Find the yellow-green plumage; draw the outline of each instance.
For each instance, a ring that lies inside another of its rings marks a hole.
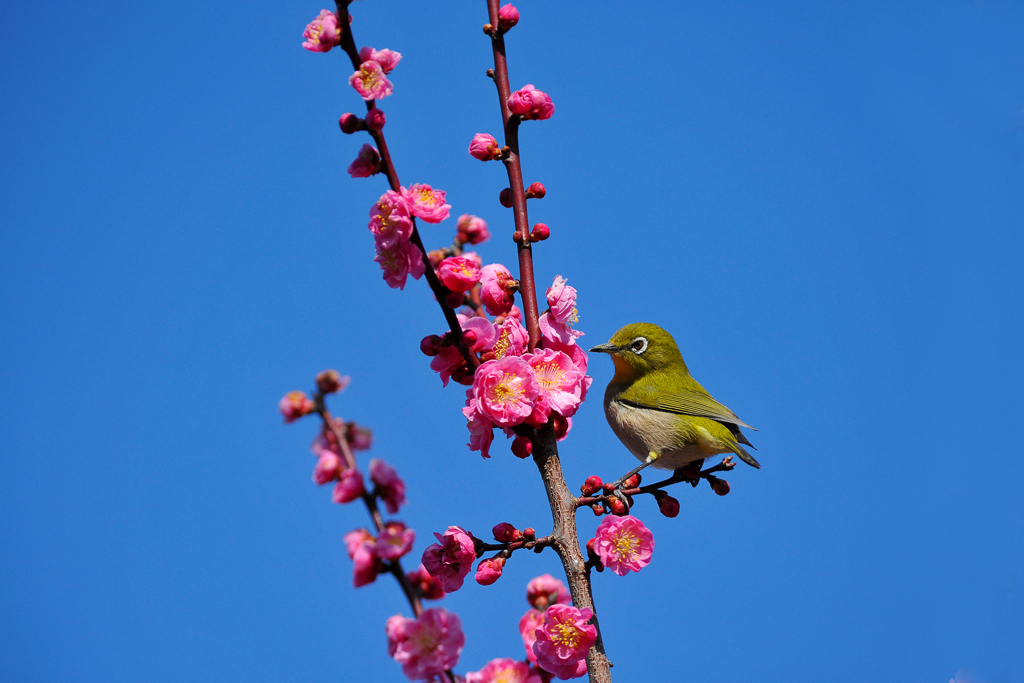
[[[622,328],[605,344],[594,347],[591,351],[610,353],[617,370],[605,392],[605,410],[610,426],[626,447],[641,461],[652,460],[651,465],[659,469],[674,470],[691,462],[718,454],[733,453],[755,468],[761,466],[740,444],[750,444],[740,430],[740,426],[751,428],[726,407],[714,399],[690,374],[673,338],[663,328],[647,323],[635,323]]]

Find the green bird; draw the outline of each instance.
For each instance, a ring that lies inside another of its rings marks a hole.
[[[733,453],[753,467],[760,468],[759,464],[740,444],[752,446],[739,427],[754,428],[740,420],[736,414],[713,398],[691,375],[672,336],[660,327],[649,323],[633,323],[618,330],[608,342],[594,347],[589,352],[609,353],[615,365],[615,373],[605,392],[604,405],[607,419],[613,431],[627,448],[642,464],[619,480],[616,485],[649,465],[661,470],[678,470],[690,463],[718,454]]]

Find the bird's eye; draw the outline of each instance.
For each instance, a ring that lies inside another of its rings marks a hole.
[[[640,337],[633,341],[630,347],[632,351],[638,355],[643,353],[646,351],[648,344],[648,339]]]

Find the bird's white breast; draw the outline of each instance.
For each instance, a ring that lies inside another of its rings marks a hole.
[[[605,405],[606,417],[613,431],[634,456],[643,462],[653,450],[662,456],[651,465],[657,469],[672,470],[713,454],[706,446],[702,448],[695,440],[689,441],[685,434],[681,433],[679,416],[669,412],[635,407],[626,405],[606,396]],[[717,452],[727,452],[727,448]]]

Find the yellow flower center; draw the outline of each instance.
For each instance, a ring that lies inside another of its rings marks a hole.
[[[534,368],[536,374],[539,381],[546,391],[550,391],[563,383],[565,374],[555,362],[551,361],[540,365]]]
[[[415,639],[418,646],[418,650],[422,652],[431,652],[437,649],[439,642],[439,634],[430,629],[422,629],[416,634]]]
[[[630,559],[635,559],[637,556],[637,550],[640,544],[640,538],[627,531],[619,534],[613,540],[613,544],[616,552],[621,560]]]
[[[493,400],[500,404],[504,404],[518,402],[525,393],[520,387],[515,384],[517,376],[510,373],[504,373],[501,381],[493,388],[492,393]]]
[[[419,188],[416,193],[421,201],[431,206],[435,206],[437,203],[437,198],[434,194],[432,190],[428,190],[424,188]]]
[[[391,206],[386,204],[378,203],[379,215],[379,219],[382,233],[387,231],[391,225],[390,216],[393,210]]]
[[[552,642],[572,648],[576,648],[581,639],[581,632],[575,624],[569,623],[560,623],[552,627]]]
[[[369,90],[375,87],[378,82],[379,78],[376,71],[367,68],[361,69],[362,78],[364,87]]]
[[[509,352],[510,348],[509,331],[505,328],[500,335],[494,347],[495,359],[501,359]]]

